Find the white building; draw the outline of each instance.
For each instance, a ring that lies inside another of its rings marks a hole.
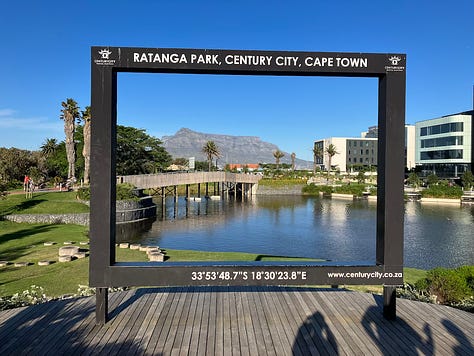
[[[332,143],[336,148],[337,154],[332,157],[331,162],[332,169],[339,170],[341,173],[350,172],[362,166],[369,169],[377,166],[378,144],[378,130],[377,126],[371,126],[367,132],[362,132],[360,138],[333,137],[319,140],[314,142],[315,147],[319,147],[324,153],[323,157],[318,159],[317,163],[323,170],[327,170],[329,163],[329,157],[325,152],[328,146]],[[405,125],[405,165],[409,170],[415,167],[415,125]]]
[[[421,169],[422,175],[426,176],[433,173],[440,177],[447,178],[452,178],[461,176],[466,170],[472,170],[472,166],[473,156],[472,152],[473,144],[473,111],[468,111],[438,118],[416,122],[416,164]]]

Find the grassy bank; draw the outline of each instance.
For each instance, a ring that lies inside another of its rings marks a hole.
[[[46,295],[54,297],[77,292],[78,285],[88,285],[88,270],[89,258],[78,259],[71,262],[63,263],[58,262],[58,249],[67,241],[72,241],[76,244],[88,241],[88,227],[73,225],[21,224],[0,220],[0,260],[11,262],[7,267],[0,267],[0,296],[6,296],[29,289],[31,285],[38,285],[44,288]],[[28,213],[28,214],[59,213],[81,213],[90,210],[87,206],[77,201],[75,192],[39,192],[31,199],[26,199],[24,194],[9,195],[6,199],[0,200],[0,215]],[[236,252],[213,252],[167,249],[167,261],[256,261],[295,260],[287,257],[262,255]],[[146,254],[140,251],[125,249],[117,249],[117,261],[147,261]],[[413,269],[405,269],[405,280],[412,283],[425,276],[426,272]],[[361,290],[380,292],[382,287],[370,287],[362,286],[350,288]],[[284,185],[301,183],[301,180],[287,180],[278,182]],[[30,264],[25,267],[15,267],[14,262],[26,262]],[[54,261],[49,266],[39,266],[38,261]],[[44,242],[55,242],[53,246],[44,246]],[[88,245],[79,245],[82,249],[87,250]]]
[[[55,297],[66,294],[73,294],[77,292],[78,285],[88,285],[88,272],[89,258],[77,259],[70,262],[58,263],[58,250],[65,241],[71,241],[78,246],[81,241],[88,241],[87,228],[82,226],[70,225],[18,224],[6,221],[0,221],[0,260],[5,260],[11,262],[7,267],[0,267],[0,296],[8,296],[27,289],[32,285],[42,286],[48,296]],[[214,252],[167,249],[167,261],[271,261],[280,260],[291,261],[296,259],[282,256],[274,256],[235,252]],[[135,250],[117,248],[117,261],[147,261],[146,253]],[[426,272],[413,269],[405,269],[405,279],[412,283],[425,276]],[[358,287],[353,289],[380,292],[380,287]],[[57,261],[47,266],[39,266],[37,261]],[[14,267],[14,262],[29,262],[27,267]],[[44,242],[56,242],[51,246],[44,246]],[[88,246],[79,245],[87,250]]]
[[[82,213],[89,212],[89,207],[76,199],[76,192],[39,192],[34,194],[33,198],[26,199],[24,194],[10,194],[4,199],[0,199],[0,216],[12,214],[49,214]]]

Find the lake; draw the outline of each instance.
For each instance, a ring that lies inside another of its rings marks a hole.
[[[157,245],[164,248],[215,251],[237,251],[279,256],[318,258],[339,262],[364,261],[375,262],[376,204],[365,200],[345,200],[298,196],[256,196],[246,201],[235,200],[188,202],[180,198],[176,207],[172,197],[167,198],[164,212],[159,205],[157,220],[152,223],[145,224],[146,229],[133,239],[144,244]],[[455,267],[466,264],[474,264],[474,206],[427,204],[408,201],[405,205],[404,243],[404,266],[409,267],[429,269],[440,266],[445,267]]]

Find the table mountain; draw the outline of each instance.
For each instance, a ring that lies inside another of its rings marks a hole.
[[[221,156],[218,160],[218,165],[221,167],[228,163],[239,163],[243,164],[256,163],[275,163],[273,152],[278,149],[278,145],[262,141],[259,137],[253,136],[237,136],[217,134],[202,133],[191,130],[187,128],[181,128],[175,135],[162,137],[163,147],[175,158],[184,158],[195,157],[196,161],[206,161],[206,157],[202,152],[202,148],[207,141],[213,141],[219,149]],[[312,162],[296,159],[296,164],[297,168],[312,168]],[[279,161],[282,163],[287,163],[291,164],[291,153],[284,152],[285,156]]]

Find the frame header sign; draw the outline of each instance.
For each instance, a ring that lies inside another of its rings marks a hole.
[[[151,70],[162,71],[172,70],[174,72],[219,72],[227,74],[252,71],[253,72],[266,72],[272,75],[282,75],[291,73],[291,75],[327,75],[350,76],[378,76],[387,72],[404,72],[406,58],[405,54],[378,54],[356,53],[267,51],[233,50],[187,49],[153,48],[92,47],[93,63],[98,66],[111,66],[120,70],[129,71]]]

